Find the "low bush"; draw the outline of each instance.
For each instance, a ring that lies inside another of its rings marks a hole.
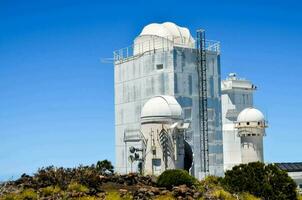
[[[62,192],[60,188],[57,186],[49,186],[44,188],[43,188],[40,190],[40,194],[43,196],[51,196],[56,194],[60,194]]]
[[[69,184],[67,189],[68,191],[72,191],[84,193],[88,193],[89,191],[89,189],[87,187],[76,182],[73,182]]]
[[[38,198],[38,194],[32,189],[26,189],[21,192],[19,193],[8,194],[2,197],[0,197],[0,200],[37,200]]]
[[[222,189],[216,189],[218,190],[214,190],[212,194],[213,194],[213,197],[221,200],[238,200],[228,192]]]
[[[233,169],[226,172],[224,178],[222,182],[225,189],[233,193],[238,193],[245,192],[249,193],[266,200],[276,199],[281,200],[297,200],[296,185],[294,181],[290,178],[286,172],[279,169],[272,164],[266,165],[262,163],[258,162],[243,164],[233,167]]]
[[[261,200],[261,199],[254,196],[248,193],[241,193],[243,194],[239,195],[240,199],[243,200]]]
[[[158,178],[157,183],[158,186],[162,187],[171,188],[174,186],[182,185],[184,184],[188,186],[189,186],[193,185],[197,183],[197,180],[188,173],[187,171],[178,169],[170,169],[172,170],[167,170],[162,173]]]

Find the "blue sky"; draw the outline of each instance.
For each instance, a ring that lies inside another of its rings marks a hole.
[[[112,64],[101,63],[99,59],[112,57],[112,51],[129,45],[147,23],[171,21],[189,28],[194,36],[196,28],[206,28],[208,39],[220,40],[222,45],[221,61],[223,79],[230,72],[236,72],[241,76],[252,80],[259,88],[255,95],[255,105],[267,115],[270,124],[265,141],[265,161],[270,162],[301,161],[302,150],[301,146],[302,136],[301,126],[302,120],[301,95],[302,51],[302,4],[296,1],[117,1],[106,2],[100,1],[64,1],[60,0],[44,1],[0,1],[0,180],[6,180],[12,176],[16,177],[24,172],[34,172],[38,167],[51,165],[72,167],[81,164],[90,164],[105,158],[114,161],[114,105],[113,70]]]

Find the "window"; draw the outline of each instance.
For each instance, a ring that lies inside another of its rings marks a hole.
[[[162,70],[163,68],[163,64],[157,64],[156,67],[157,70]]]
[[[250,122],[245,123],[248,125],[250,125]]]
[[[152,170],[154,175],[159,175],[161,171],[161,159],[152,159]]]
[[[192,95],[192,77],[190,74],[188,78],[189,90],[189,94]]]
[[[177,73],[174,73],[174,91],[177,95],[178,91],[179,93],[178,88],[178,84]]]

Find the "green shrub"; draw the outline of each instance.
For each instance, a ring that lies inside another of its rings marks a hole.
[[[243,193],[240,195],[240,199],[243,200],[261,200],[261,199],[254,196],[248,193]]]
[[[271,164],[267,165],[259,162],[253,162],[255,163],[243,164],[233,167],[233,169],[226,172],[223,181],[223,185],[228,191],[236,193],[247,192],[263,199],[293,200],[297,200],[296,185],[294,181],[290,178],[286,172],[279,169],[275,166]]]
[[[213,194],[213,198],[214,197],[221,200],[235,200],[237,199],[228,192],[222,189],[216,189],[218,190],[214,190],[212,194]]]
[[[2,197],[0,197],[0,200],[17,200],[17,194],[8,194]]]
[[[36,192],[32,189],[26,189],[20,193],[17,197],[16,199],[25,200],[34,200],[38,199],[38,196]]]
[[[98,161],[96,165],[96,168],[100,173],[105,174],[107,173],[107,171],[111,173],[115,172],[114,171],[114,168],[111,162],[107,160],[101,160],[103,161]]]
[[[41,195],[46,196],[50,196],[61,193],[62,192],[60,188],[57,186],[49,186],[41,189]]]
[[[221,183],[222,179],[221,177],[212,176],[208,176],[203,180],[201,182],[202,187],[208,186],[206,187],[210,188],[216,188],[221,187]]]
[[[88,193],[89,191],[89,189],[87,187],[76,182],[73,182],[69,184],[67,190],[70,191],[74,191],[84,193]]]
[[[182,185],[184,184],[188,186],[190,186],[196,183],[197,181],[195,178],[190,175],[189,174],[187,171],[178,169],[174,169],[170,170],[167,170],[162,173],[158,178],[157,182],[158,186],[162,187],[171,188],[174,186]]]

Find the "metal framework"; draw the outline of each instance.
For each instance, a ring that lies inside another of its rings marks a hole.
[[[203,173],[204,171],[205,176],[209,174],[209,161],[208,138],[208,122],[207,99],[207,77],[206,54],[206,48],[205,31],[201,29],[197,30],[197,69],[198,74],[199,94],[199,104],[200,136],[201,142],[200,140],[201,152],[201,169]]]

